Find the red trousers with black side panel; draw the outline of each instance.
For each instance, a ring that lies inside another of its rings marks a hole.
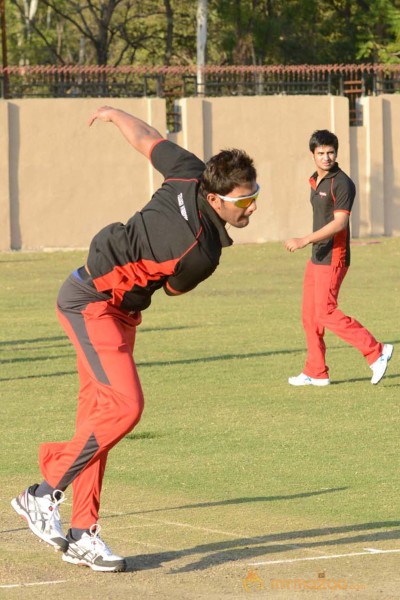
[[[57,303],[57,314],[62,325],[76,350],[79,379],[80,383],[75,433],[70,441],[41,444],[39,451],[39,463],[44,478],[53,488],[64,490],[73,483],[73,504],[71,520],[71,527],[85,529],[97,522],[100,504],[101,488],[109,450],[122,438],[133,429],[140,419],[144,405],[143,394],[133,357],[136,328],[141,322],[141,313],[128,314],[111,305],[106,295],[100,293],[71,274],[61,288]]]
[[[315,265],[310,259],[306,266],[304,278],[302,312],[302,320],[307,342],[307,357],[303,372],[308,376],[314,378],[327,378],[329,369],[325,361],[326,348],[324,340],[325,327],[346,342],[358,349],[366,359],[369,365],[379,358],[382,352],[383,345],[377,341],[371,333],[353,317],[347,316],[338,308],[338,297],[340,288],[348,270],[347,266]]]

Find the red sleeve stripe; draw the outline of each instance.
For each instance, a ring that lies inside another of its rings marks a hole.
[[[199,182],[199,179],[195,178],[169,178],[164,180],[165,182],[170,181],[188,181]]]
[[[334,203],[336,203],[336,198],[333,191],[334,176],[331,180],[330,190],[333,200]]]
[[[201,226],[196,236],[196,239],[190,247],[176,260],[179,261],[191,251],[198,243],[198,238],[199,238],[201,234],[203,229],[202,226]]]
[[[165,286],[171,294],[176,295],[181,295],[185,293],[186,292],[180,291],[178,291],[173,288],[172,287],[169,283],[168,280],[165,284]]]

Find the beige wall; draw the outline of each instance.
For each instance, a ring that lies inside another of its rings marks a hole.
[[[13,218],[11,226],[12,247],[25,249],[87,247],[91,238],[100,228],[113,221],[125,220],[149,198],[154,186],[160,184],[161,180],[144,157],[131,149],[113,125],[96,122],[90,129],[87,124],[88,117],[97,106],[105,101],[65,99],[56,100],[38,99],[3,102],[2,110],[9,110],[9,169],[8,200]],[[165,109],[163,100],[113,100],[113,105],[133,112],[162,131],[166,130]],[[0,201],[0,212],[6,211],[7,203],[7,185]],[[1,231],[1,249],[7,249],[6,237]],[[2,141],[0,150],[2,157],[5,152]]]
[[[191,143],[191,149],[208,158],[223,148],[242,147],[254,158],[262,191],[258,203],[258,209],[249,226],[242,230],[229,230],[235,241],[246,242],[263,242],[269,240],[282,240],[289,236],[305,234],[310,230],[311,224],[308,178],[315,169],[308,147],[309,136],[316,129],[323,128],[334,129],[341,141],[341,163],[348,172],[350,167],[350,149],[348,119],[348,106],[346,98],[323,96],[312,98],[305,96],[261,96],[247,97],[200,99],[194,98],[181,100],[183,132],[176,138],[179,144]],[[192,131],[192,123],[196,123],[194,140],[187,133]],[[202,119],[203,127],[198,126]]]
[[[400,146],[395,144],[400,126],[400,95],[364,98],[364,127],[349,128],[348,106],[346,98],[329,96],[274,96],[184,99],[179,101],[182,117],[182,131],[169,137],[205,159],[225,147],[242,147],[254,158],[262,190],[257,211],[248,228],[229,231],[236,242],[259,242],[306,234],[311,226],[308,179],[314,168],[308,148],[308,140],[313,130],[324,127],[333,130],[340,139],[339,164],[356,182],[358,194],[352,217],[352,228],[354,236],[400,235]],[[92,236],[103,226],[113,221],[124,221],[146,203],[162,179],[145,158],[132,150],[114,126],[97,122],[88,129],[87,120],[92,111],[101,104],[112,104],[140,117],[166,134],[165,102],[160,99],[29,99],[0,102],[0,251],[12,248],[32,249],[74,247],[87,247]]]
[[[352,223],[353,236],[378,236],[382,235],[395,236],[400,235],[400,146],[398,142],[400,133],[400,95],[384,95],[377,97],[370,97],[362,99],[363,113],[363,127],[352,127],[350,132],[351,146],[351,174],[356,183],[358,192],[358,203],[355,208]]]

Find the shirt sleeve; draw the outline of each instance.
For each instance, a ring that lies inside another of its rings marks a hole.
[[[332,194],[334,201],[334,212],[340,211],[341,212],[346,212],[350,214],[354,202],[356,191],[355,185],[352,180],[348,177],[344,178],[336,178],[333,182],[332,190]]]
[[[155,169],[159,171],[166,179],[194,179],[198,180],[201,176],[205,168],[205,164],[193,154],[174,143],[168,140],[162,139],[153,146],[150,156],[151,162]]]
[[[164,285],[164,291],[169,295],[176,295],[183,294],[192,290],[201,282],[208,278],[214,272],[218,264],[218,260],[214,263],[210,260],[206,260],[197,242],[186,255],[181,259],[176,268],[174,274],[167,278]]]

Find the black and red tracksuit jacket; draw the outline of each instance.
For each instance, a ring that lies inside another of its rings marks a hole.
[[[194,155],[168,140],[160,139],[153,147],[150,154],[151,163],[165,178],[163,184],[155,193],[148,204],[128,220],[126,224],[118,222],[106,226],[94,237],[90,245],[87,263],[96,290],[109,294],[112,304],[128,311],[142,311],[150,305],[152,294],[161,287],[169,294],[185,293],[210,276],[218,266],[222,247],[231,245],[232,241],[225,230],[224,223],[198,191],[205,166],[203,162]]]

